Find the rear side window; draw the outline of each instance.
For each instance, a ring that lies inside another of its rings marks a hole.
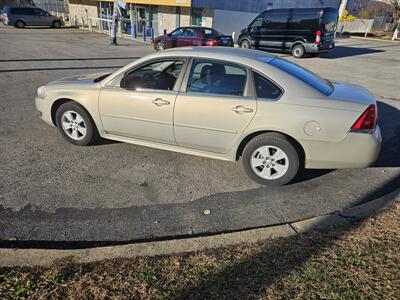
[[[333,91],[333,87],[330,82],[320,77],[312,72],[301,67],[295,64],[279,58],[275,58],[269,62],[269,63],[277,68],[282,70],[301,80],[309,85],[315,89],[326,95],[330,95]],[[264,59],[260,59],[261,61]]]
[[[282,90],[268,79],[260,74],[256,72],[253,72],[254,82],[257,98],[262,99],[270,99],[274,100],[280,97],[282,93]]]
[[[247,72],[245,68],[237,65],[223,62],[204,60],[195,60],[189,78],[187,91],[190,92],[207,93],[237,96],[243,96],[245,88],[247,76]]]
[[[10,11],[12,14],[21,15],[33,15],[33,9],[29,8],[11,8]]]

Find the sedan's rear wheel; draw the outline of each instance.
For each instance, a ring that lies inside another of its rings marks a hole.
[[[300,157],[296,148],[286,136],[276,133],[267,133],[254,137],[245,147],[242,158],[243,167],[248,176],[257,182],[266,185],[283,185],[289,183],[295,177],[299,170],[300,162]]]
[[[78,104],[74,102],[68,102],[58,107],[56,114],[56,123],[59,130],[63,137],[69,142],[76,145],[83,146],[89,145],[95,143],[99,139],[99,135],[96,127],[93,120],[87,112]]]

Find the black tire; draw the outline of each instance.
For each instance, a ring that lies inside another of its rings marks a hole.
[[[240,46],[241,48],[250,49],[252,48],[250,43],[249,41],[245,39],[246,40],[244,40],[240,42]]]
[[[100,136],[98,132],[97,128],[93,120],[90,115],[82,106],[75,102],[71,101],[63,104],[57,109],[56,114],[56,124],[62,136],[69,142],[75,145],[81,146],[85,146],[95,144],[100,140]],[[70,137],[63,128],[62,119],[65,112],[69,111],[74,112],[81,116],[84,122],[84,128],[86,128],[86,132],[84,136],[82,134],[81,139],[77,140]]]
[[[24,28],[26,26],[24,22],[20,20],[19,20],[15,22],[15,27],[18,28]]]
[[[304,46],[302,44],[298,44],[293,47],[291,52],[293,57],[298,58],[302,58],[304,56],[305,52]]]
[[[242,162],[244,170],[249,177],[260,184],[275,186],[284,185],[292,181],[298,173],[300,168],[300,163],[301,157],[297,148],[286,136],[278,133],[265,133],[255,137],[248,142],[244,149],[242,157]],[[278,149],[283,151],[287,158],[274,161],[273,157],[277,152],[273,153],[269,152],[268,157],[255,157],[255,159],[262,159],[264,164],[256,168],[259,173],[263,172],[265,167],[266,169],[273,176],[279,176],[279,172],[276,172],[274,168],[278,163],[282,166],[287,164],[287,169],[280,177],[269,179],[264,178],[257,174],[251,164],[253,156],[261,155],[259,154],[258,149],[264,146],[268,146],[272,149]]]
[[[56,21],[53,22],[52,27],[53,28],[61,28],[61,22],[56,20]]]
[[[165,46],[163,42],[161,41],[160,41],[156,43],[155,47],[156,51],[161,51],[165,50]]]

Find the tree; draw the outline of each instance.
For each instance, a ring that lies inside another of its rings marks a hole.
[[[389,3],[385,3],[380,1],[369,1],[365,6],[361,8],[360,12],[358,13],[358,17],[364,19],[372,19],[378,16],[387,16],[392,15],[392,7]]]

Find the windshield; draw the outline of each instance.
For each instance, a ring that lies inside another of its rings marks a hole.
[[[329,81],[322,78],[314,73],[295,64],[287,61],[280,58],[275,58],[271,60],[268,58],[270,61],[269,63],[274,66],[281,70],[286,72],[299,79],[306,83],[315,89],[328,96],[333,92],[333,85]],[[264,61],[263,59],[260,60]]]

